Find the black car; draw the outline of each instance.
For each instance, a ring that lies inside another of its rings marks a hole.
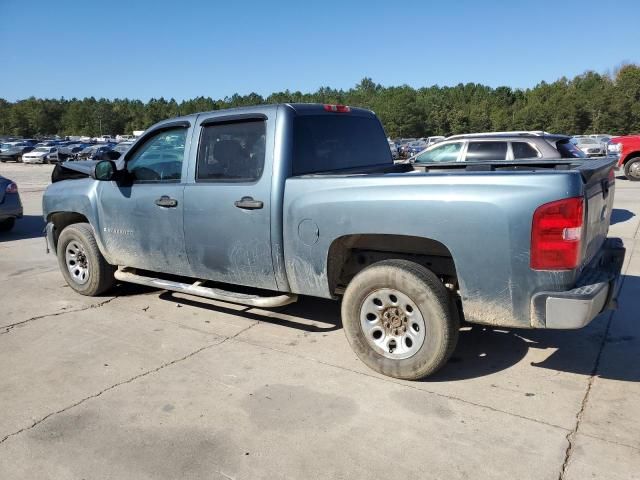
[[[21,218],[23,215],[23,209],[16,184],[10,180],[0,175],[0,232],[4,232],[12,229],[15,223],[15,220]]]
[[[0,162],[13,161],[18,162],[22,162],[22,155],[31,151],[34,150],[34,146],[23,144],[18,144],[4,151],[0,152]]]
[[[70,143],[64,146],[59,148],[58,154],[60,161],[63,161],[75,158],[79,152],[86,148],[93,145],[91,144],[77,142],[75,143]]]

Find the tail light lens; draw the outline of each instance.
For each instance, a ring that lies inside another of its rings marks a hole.
[[[576,268],[580,263],[582,232],[584,221],[584,201],[582,197],[575,197],[545,204],[537,208],[533,215],[530,264],[531,268],[537,270],[567,270]]]
[[[18,188],[16,184],[15,183],[11,183],[7,185],[5,192],[8,193],[18,193]]]

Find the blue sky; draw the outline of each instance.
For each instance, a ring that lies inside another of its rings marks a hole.
[[[640,1],[595,2],[538,0],[534,2],[498,1],[331,1],[214,1],[187,0],[125,1],[48,1],[0,0],[0,97],[12,101],[30,96],[53,98],[93,96],[148,99],[162,96],[180,100],[202,95],[215,98],[253,92],[266,95],[274,91],[290,90],[313,91],[322,86],[347,89],[366,76],[386,86],[408,84],[415,87],[475,82],[495,86],[530,87],[542,80],[552,81],[564,75],[570,77],[590,69],[604,74],[624,62],[640,62],[640,42],[632,18],[640,19]]]

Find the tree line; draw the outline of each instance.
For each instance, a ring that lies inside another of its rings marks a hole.
[[[432,86],[415,89],[407,85],[384,87],[367,78],[348,90],[323,87],[312,93],[286,91],[274,93],[266,97],[253,93],[216,99],[201,97],[179,102],[173,99],[153,98],[147,102],[127,99],[39,99],[34,97],[13,102],[0,98],[0,135],[31,137],[41,135],[89,135],[130,133],[134,130],[143,130],[160,120],[190,113],[259,104],[291,102],[335,103],[369,108],[377,113],[390,137],[420,137],[484,131],[537,130],[571,134],[600,133],[623,134],[640,133],[640,65],[628,64],[620,67],[610,74],[601,74],[590,71],[570,79],[564,77],[552,83],[541,82],[531,89],[515,89],[505,86],[494,88],[474,83],[460,84],[450,87]]]

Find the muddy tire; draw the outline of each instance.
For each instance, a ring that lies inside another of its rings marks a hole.
[[[405,260],[386,260],[374,264],[357,274],[348,285],[342,301],[342,320],[347,339],[357,356],[370,368],[385,375],[401,379],[416,380],[434,373],[445,364],[455,349],[459,331],[459,319],[455,305],[445,287],[435,274],[421,265]]]
[[[640,157],[630,159],[625,165],[624,168],[624,172],[627,179],[631,181],[640,181]]]
[[[57,243],[57,256],[60,269],[68,285],[81,295],[96,296],[108,291],[115,283],[114,273],[116,268],[106,262],[97,245],[91,226],[87,223],[78,223],[67,226],[61,233]]]

